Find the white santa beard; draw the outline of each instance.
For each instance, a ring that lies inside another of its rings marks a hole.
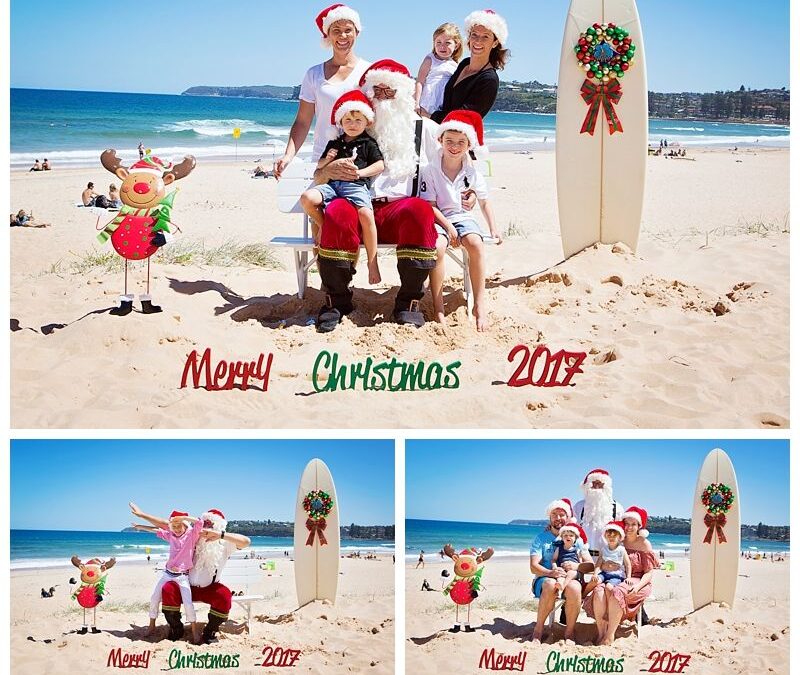
[[[417,163],[417,155],[415,151],[415,122],[418,118],[414,110],[414,101],[411,93],[397,90],[394,99],[376,99],[370,87],[368,94],[375,107],[375,122],[369,131],[376,139],[383,155],[387,173],[390,178],[400,178],[411,175],[415,171]]]
[[[613,502],[612,491],[610,487],[604,485],[604,489],[591,489],[585,490],[585,497],[583,510],[582,523],[584,529],[589,529],[593,532],[599,530],[604,531],[606,524],[613,519]]]
[[[218,540],[213,542],[201,541],[197,542],[194,552],[194,568],[198,571],[203,571],[207,572],[213,577],[217,570],[223,566],[226,559],[225,545],[223,540]]]

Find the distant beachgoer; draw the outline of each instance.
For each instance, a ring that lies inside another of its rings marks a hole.
[[[110,208],[121,208],[122,204],[117,187],[113,182],[109,186],[109,190],[108,199],[110,203]]]
[[[47,171],[51,170],[51,166],[48,159],[46,157],[43,161],[42,168],[43,171]]]
[[[83,190],[82,195],[82,204],[86,207],[94,206],[96,198],[100,195],[94,191],[94,183],[90,181],[87,185],[86,189]]]
[[[315,162],[320,158],[329,138],[328,134],[333,131],[330,121],[333,104],[345,92],[358,88],[358,83],[370,63],[358,57],[354,51],[355,42],[361,30],[360,17],[355,10],[345,5],[337,4],[324,9],[316,18],[316,24],[323,36],[323,44],[333,48],[331,58],[309,69],[305,74],[299,94],[299,106],[283,156],[274,163],[274,176],[279,179],[283,171],[293,159],[307,137],[312,121],[316,118],[314,133],[314,144],[310,161]]]
[[[424,578],[421,588],[422,591],[434,591],[434,590],[430,585],[426,578],[425,580]]]
[[[140,160],[143,159],[144,155],[144,145],[142,141],[138,144],[138,149]]]
[[[36,171],[40,171],[42,170],[42,166],[38,158],[35,161],[34,165],[29,169],[29,172]]]
[[[417,75],[415,91],[415,110],[421,116],[430,117],[430,113],[437,110],[441,107],[444,96],[444,90],[450,78],[455,71],[463,52],[463,41],[457,26],[452,23],[444,23],[434,31],[432,49],[424,58]]]
[[[420,567],[420,564],[424,569],[424,551],[421,550],[419,555],[418,562],[415,568],[416,569]]]
[[[39,223],[34,220],[33,214],[28,214],[25,210],[21,209],[15,214],[10,214],[10,227],[17,227],[42,228],[49,226],[49,223]]]
[[[461,61],[445,87],[442,105],[437,111],[431,113],[431,118],[439,124],[452,110],[472,110],[485,117],[492,108],[496,99],[499,88],[499,78],[497,71],[504,68],[508,55],[506,45],[508,38],[508,28],[505,20],[498,14],[492,11],[483,10],[470,13],[465,20],[465,28],[470,56]]]
[[[148,563],[149,561],[150,563],[150,557],[149,553],[146,557]]]

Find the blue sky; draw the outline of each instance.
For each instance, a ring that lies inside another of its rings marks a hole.
[[[742,523],[789,524],[789,441],[676,440],[672,441],[458,441],[406,441],[406,517],[473,522],[507,522],[515,518],[542,519],[545,507],[553,499],[566,497],[575,502],[582,498],[580,484],[587,472],[595,468],[605,468],[612,476],[615,497],[625,506],[640,505],[652,515],[690,517],[697,475],[707,452],[720,447],[731,457],[739,483]]]
[[[317,456],[327,463],[335,480],[342,524],[390,524],[394,522],[394,441],[320,441],[114,440],[38,441],[16,440],[11,443],[11,529],[55,529],[116,531],[131,524],[128,501],[133,500],[146,512],[165,515],[177,508],[196,514],[211,508],[220,508],[229,519],[265,519],[293,521],[297,486],[307,461]]]
[[[85,0],[75,3],[58,0],[11,0],[11,87],[166,93],[179,93],[192,85],[299,84],[306,69],[329,55],[320,48],[314,17],[327,3],[233,0],[223,3],[201,0],[195,2],[142,0],[132,3]],[[789,0],[640,0],[638,4],[645,37],[650,90],[658,91],[702,91],[789,86]],[[430,47],[431,32],[444,20],[462,25],[471,5],[460,0],[409,0],[403,3],[351,2],[363,18],[357,53],[371,60],[390,57],[405,63],[414,73]],[[555,83],[568,0],[495,0],[490,4],[508,20],[512,57],[501,78]]]

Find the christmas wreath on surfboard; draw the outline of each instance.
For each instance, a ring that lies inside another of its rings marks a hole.
[[[327,526],[326,519],[331,512],[334,505],[333,500],[327,492],[318,490],[308,492],[303,501],[303,507],[308,516],[306,523],[306,527],[309,532],[309,536],[306,542],[307,547],[313,545],[316,536],[321,546],[328,543],[325,537],[324,532]]]
[[[582,32],[574,49],[579,67],[585,71],[586,77],[581,87],[581,96],[589,107],[580,132],[594,134],[596,123],[602,109],[608,124],[609,134],[623,131],[622,123],[614,107],[621,100],[622,88],[620,81],[633,64],[636,48],[626,29],[617,26],[613,23],[602,24],[596,23]]]
[[[726,544],[727,540],[723,529],[727,522],[726,514],[731,508],[735,498],[730,487],[721,483],[712,483],[702,492],[701,501],[707,511],[703,521],[708,529],[703,541],[710,544],[716,532],[718,542]]]

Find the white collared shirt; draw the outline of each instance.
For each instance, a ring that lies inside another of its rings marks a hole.
[[[475,168],[471,161],[466,154],[462,160],[461,169],[452,182],[442,169],[443,150],[440,149],[436,159],[423,168],[421,175],[419,193],[420,197],[435,204],[447,219],[452,223],[456,223],[466,219],[474,220],[475,216],[469,211],[464,210],[461,204],[462,193],[469,189],[474,190],[478,199],[483,200],[488,199],[488,189],[484,178]]]
[[[374,198],[385,198],[393,200],[416,195],[412,195],[414,172],[405,177],[395,178],[389,177],[387,170],[376,177],[373,187]],[[428,118],[423,118],[422,135],[419,160],[420,174],[420,182],[425,167],[436,158],[439,147],[437,139],[439,125]]]

